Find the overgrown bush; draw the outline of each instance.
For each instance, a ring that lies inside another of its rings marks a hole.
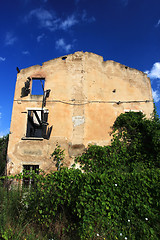
[[[57,234],[58,239],[70,239],[71,235],[73,239],[102,239],[102,237],[109,239],[124,239],[125,236],[128,239],[158,239],[160,223],[159,215],[159,188],[158,179],[160,175],[159,169],[146,169],[140,172],[133,171],[132,173],[121,173],[120,171],[112,172],[105,171],[101,174],[97,173],[83,173],[77,169],[62,169],[58,172],[50,174],[43,179],[37,178],[37,190],[31,192],[27,201],[28,206],[27,215],[35,218],[36,221],[50,229]]]
[[[32,173],[31,178],[34,178],[34,185],[23,200],[23,216],[38,226],[51,237],[58,240],[63,239],[108,239],[112,240],[117,239],[129,239],[133,240],[142,239],[158,240],[160,237],[160,220],[159,216],[160,196],[160,185],[159,181],[160,175],[159,163],[160,153],[160,124],[159,119],[155,118],[149,120],[141,113],[130,113],[119,116],[113,126],[113,138],[110,146],[89,146],[85,153],[75,161],[81,164],[81,169],[75,169],[74,167],[70,169],[62,167],[61,161],[63,161],[63,152],[58,145],[52,156],[56,162],[58,171],[47,174],[43,172],[39,175]],[[21,177],[22,175],[16,177]]]

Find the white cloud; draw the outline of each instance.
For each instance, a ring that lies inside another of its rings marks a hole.
[[[66,30],[79,22],[76,18],[74,14],[70,16],[68,16],[66,20],[62,21],[59,27],[61,29]]]
[[[145,71],[145,72],[148,76],[149,77],[152,79],[160,79],[160,62],[157,62],[153,64],[153,66],[150,71],[148,70]]]
[[[160,62],[155,62],[157,63],[154,63],[151,69],[152,70],[146,70],[145,72],[148,76],[149,78],[150,76],[152,86],[153,88],[153,84],[155,89],[156,87],[156,90],[154,90],[152,88],[152,93],[155,104],[156,103],[160,101],[160,90],[159,92],[160,86]]]
[[[152,88],[152,95],[155,103],[160,101],[160,91],[159,93],[156,89],[155,92]]]
[[[35,9],[30,12],[26,19],[28,21],[32,18],[36,18],[38,21],[40,25],[40,27],[46,28],[50,30],[50,31],[54,31],[58,29],[66,30],[74,25],[78,23],[78,21],[73,13],[72,15],[67,17],[67,18],[63,20],[59,18],[57,18],[56,14],[53,12],[51,12],[42,8],[38,8],[40,9]]]
[[[37,42],[40,42],[42,39],[43,37],[44,39],[45,35],[44,33],[38,36],[37,37]]]
[[[12,45],[17,41],[17,37],[15,37],[13,33],[9,32],[6,33],[5,41],[5,45]]]
[[[6,60],[6,58],[2,57],[0,57],[0,61],[2,61],[2,62]]]
[[[26,50],[27,51],[22,51],[22,54],[26,55],[30,55],[30,52]]]
[[[35,18],[37,19],[40,27],[50,29],[48,30],[53,31],[57,29],[58,27],[58,25],[60,21],[60,19],[57,19],[55,13],[52,11],[53,12],[49,12],[49,11],[42,8],[38,8],[40,9],[36,9],[32,10],[26,18],[27,23],[30,19]]]
[[[156,25],[155,26],[155,27],[159,27],[160,25],[160,19],[159,19]]]
[[[67,53],[70,51],[73,46],[72,44],[66,44],[65,40],[63,38],[59,38],[61,39],[57,40],[55,45],[56,49],[65,51]]]
[[[147,70],[145,71],[143,72],[148,75],[149,74],[149,70]]]
[[[81,22],[85,22],[90,23],[95,21],[95,19],[94,17],[88,18],[87,15],[86,11],[84,10],[82,14],[80,14],[74,13],[70,15],[63,19],[56,16],[56,13],[52,11],[49,11],[43,8],[39,8],[31,11],[25,19],[27,23],[32,19],[36,19],[39,25],[39,27],[44,28],[45,28],[51,31],[60,30],[67,30],[75,25],[77,25]],[[38,39],[37,40],[38,42]]]

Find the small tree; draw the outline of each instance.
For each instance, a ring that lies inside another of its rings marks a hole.
[[[130,113],[121,114],[116,120],[113,126],[113,133],[117,133],[116,135],[121,142],[126,144],[127,146],[127,151],[130,161],[133,162],[137,163],[138,162],[142,162],[149,167],[160,167],[160,121],[157,115],[154,114],[154,117],[151,119],[147,119],[143,113],[141,112],[128,112]],[[113,138],[114,142],[115,138]]]
[[[62,161],[64,160],[64,155],[65,157],[64,152],[65,151],[61,149],[60,145],[56,144],[56,147],[54,151],[51,155],[52,158],[53,156],[53,162],[55,162],[55,165],[58,171],[60,170],[63,165]]]

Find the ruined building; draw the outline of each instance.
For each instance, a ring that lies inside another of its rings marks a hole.
[[[76,53],[48,61],[41,65],[36,65],[19,71],[17,76],[9,140],[8,153],[7,174],[16,174],[20,172],[24,169],[36,169],[40,168],[46,171],[55,170],[55,164],[50,157],[54,150],[57,143],[65,150],[66,161],[66,165],[69,166],[73,163],[74,157],[78,155],[90,144],[106,145],[110,143],[110,137],[111,127],[119,114],[129,111],[142,111],[148,118],[153,111],[153,102],[151,90],[150,79],[142,72],[125,66],[119,63],[112,61],[103,61],[102,57],[93,53],[83,52],[76,52]]]

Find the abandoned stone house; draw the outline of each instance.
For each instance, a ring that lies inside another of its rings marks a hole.
[[[66,161],[66,165],[69,166],[73,163],[74,157],[80,154],[90,144],[106,145],[110,143],[111,138],[110,134],[112,125],[119,114],[129,111],[143,111],[149,118],[153,110],[153,103],[150,80],[145,73],[125,66],[119,63],[112,61],[103,61],[102,57],[93,53],[85,52],[75,52],[75,53],[48,61],[41,65],[36,65],[19,71],[17,76],[10,131],[8,152],[7,175],[20,173],[24,169],[36,169],[40,168],[46,171],[55,170],[55,165],[50,157],[54,150],[57,143],[65,150]]]

